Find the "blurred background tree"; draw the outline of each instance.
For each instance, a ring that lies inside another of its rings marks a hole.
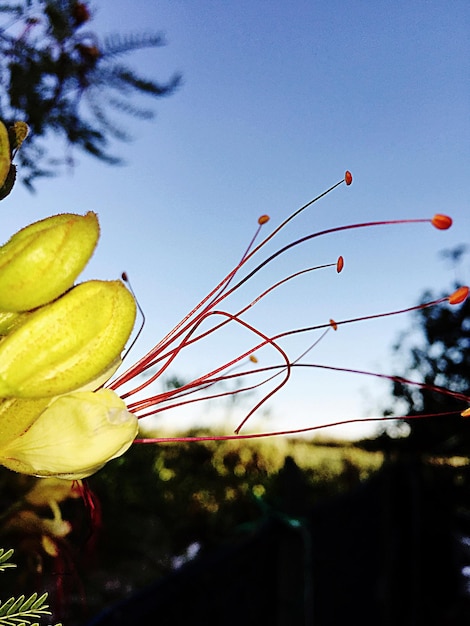
[[[414,315],[414,320],[410,327],[397,341],[394,350],[401,359],[405,358],[406,369],[404,370],[406,378],[428,385],[443,387],[466,396],[470,395],[470,303],[468,299],[459,306],[443,306],[420,309]],[[470,421],[460,416],[460,412],[468,408],[467,402],[422,388],[403,384],[398,377],[393,383],[391,401],[384,414],[396,414],[413,416],[405,421],[407,425],[407,436],[397,440],[403,450],[447,456],[456,455],[468,456],[470,452]],[[459,263],[468,250],[464,244],[452,250],[446,250],[442,254],[454,263]],[[421,419],[412,418],[440,412],[450,412],[455,414]],[[436,294],[429,292],[423,294],[422,302],[435,298]]]
[[[0,118],[7,125],[20,119],[29,125],[31,134],[18,156],[22,181],[31,188],[34,178],[55,175],[62,164],[73,164],[70,148],[77,148],[111,164],[117,164],[122,160],[110,152],[110,142],[115,139],[125,141],[131,139],[124,127],[110,115],[110,111],[147,120],[153,116],[152,111],[135,102],[135,98],[142,95],[157,98],[172,94],[180,83],[180,76],[176,74],[163,83],[141,76],[121,61],[122,57],[142,48],[155,48],[166,44],[161,34],[114,35],[102,39],[90,27],[93,15],[87,3],[71,0],[25,0],[0,4],[3,23],[0,27]],[[52,136],[64,138],[66,147],[62,156],[52,153],[49,147]]]

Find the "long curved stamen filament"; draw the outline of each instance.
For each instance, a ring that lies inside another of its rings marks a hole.
[[[250,348],[249,350],[216,369],[184,385],[178,389],[167,391],[160,395],[161,399],[166,399],[172,395],[176,395],[179,391],[191,389],[197,389],[202,385],[206,385],[208,379],[212,378],[226,369],[231,367],[242,360],[250,356],[254,350]],[[285,377],[283,382],[279,386],[280,389],[287,381],[290,375],[290,363],[287,354],[270,338],[250,324],[224,311],[214,311],[212,315],[220,315],[228,317],[235,321],[263,339],[259,346],[271,345],[280,353],[285,363],[284,370]],[[156,397],[149,399],[139,400],[133,403],[128,404],[128,410],[133,411],[155,404]]]

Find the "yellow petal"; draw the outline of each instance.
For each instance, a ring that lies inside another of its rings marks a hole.
[[[37,308],[57,298],[70,288],[90,258],[96,246],[99,236],[99,226],[96,214],[89,211],[85,216],[70,214],[61,214],[34,223],[19,231],[4,245],[0,248],[0,310],[9,311],[25,311]]]
[[[43,477],[48,476],[71,479],[79,479],[90,475],[98,470],[108,461],[124,453],[131,445],[137,433],[138,427],[137,418],[127,410],[125,403],[112,390],[102,389],[96,392],[78,392],[62,396],[53,401],[27,432],[0,449],[0,463],[17,472]]]
[[[119,356],[133,328],[136,311],[134,298],[121,281],[90,281],[79,285],[54,302],[32,313],[23,324],[9,333],[0,343],[0,397],[35,398],[52,397],[78,389],[104,375],[118,363]]]

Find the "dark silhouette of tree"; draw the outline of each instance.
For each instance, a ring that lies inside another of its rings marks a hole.
[[[0,4],[0,12],[4,19],[0,29],[0,117],[7,126],[18,120],[26,122],[31,132],[18,157],[22,179],[29,187],[36,177],[55,175],[58,165],[72,162],[69,149],[62,158],[48,155],[47,140],[54,134],[64,138],[68,148],[75,147],[111,164],[119,163],[120,159],[109,151],[110,139],[129,140],[129,135],[111,115],[112,111],[143,119],[152,118],[151,111],[134,102],[136,96],[162,97],[173,93],[180,82],[180,75],[175,75],[163,84],[141,76],[121,62],[122,57],[138,49],[159,47],[165,44],[162,34],[144,35],[114,36],[102,39],[89,27],[93,15],[87,4],[76,0],[25,0]]]
[[[394,348],[398,355],[407,357],[408,363],[406,377],[412,380],[432,386],[439,386],[464,395],[470,395],[470,303],[468,299],[463,304],[456,306],[446,306],[426,308],[416,312],[415,321],[410,330],[401,337]],[[444,455],[470,453],[470,423],[468,419],[461,417],[460,413],[468,407],[468,403],[458,398],[434,392],[426,388],[406,385],[398,377],[393,383],[393,403],[385,414],[394,414],[398,410],[401,414],[413,416],[406,420],[410,430],[408,437],[400,441],[405,449]],[[414,417],[442,412],[451,414],[420,419]],[[423,300],[429,300],[430,293],[426,293]]]

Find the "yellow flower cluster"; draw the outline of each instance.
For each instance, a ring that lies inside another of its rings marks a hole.
[[[134,298],[121,281],[105,281],[93,280],[74,286],[75,281],[93,253],[99,237],[99,224],[96,214],[90,212],[85,215],[63,214],[51,217],[32,224],[15,234],[0,250],[0,464],[26,474],[76,479],[90,475],[111,459],[123,453],[131,444],[137,433],[137,420],[117,394],[110,390],[101,388],[120,365],[120,356],[134,325],[136,310]]]

